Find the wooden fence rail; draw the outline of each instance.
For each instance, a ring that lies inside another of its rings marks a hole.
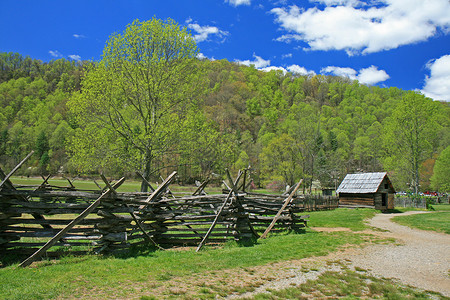
[[[175,173],[171,174],[160,186],[148,193],[138,192],[124,193],[118,192],[114,189],[122,183],[123,179],[117,184],[106,184],[107,188],[93,191],[75,189],[72,183],[66,187],[51,186],[44,177],[44,183],[36,187],[14,187],[1,170],[4,183],[0,190],[0,253],[16,252],[33,255],[23,262],[23,267],[44,255],[55,255],[61,251],[94,251],[98,253],[126,249],[131,246],[149,242],[166,247],[170,246],[197,245],[199,250],[204,243],[221,243],[231,240],[246,240],[258,237],[258,232],[262,232],[273,222],[273,231],[288,230],[301,230],[306,226],[308,217],[300,213],[315,210],[336,208],[337,199],[312,196],[292,196],[292,201],[284,202],[286,196],[274,195],[263,195],[239,191],[237,187],[244,188],[244,183],[240,182],[239,176],[234,182],[230,182],[231,189],[228,194],[207,195],[204,191],[206,184],[201,185],[201,192],[197,191],[191,196],[175,197],[169,193],[169,184]],[[274,216],[278,213],[278,219],[274,221]]]

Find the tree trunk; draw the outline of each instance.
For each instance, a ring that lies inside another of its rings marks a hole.
[[[147,150],[147,152],[145,156],[145,160],[144,164],[145,164],[143,175],[144,178],[148,181],[150,181],[151,167],[152,158],[151,154],[151,150]],[[141,185],[141,192],[148,192],[148,186],[145,181],[146,180],[142,180]]]

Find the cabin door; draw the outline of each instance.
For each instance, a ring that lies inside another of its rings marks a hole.
[[[387,207],[387,203],[388,197],[387,193],[382,193],[382,204],[381,202],[382,206],[383,207]]]

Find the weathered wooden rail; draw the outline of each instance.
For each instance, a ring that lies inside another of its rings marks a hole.
[[[293,192],[288,204],[284,201],[289,197],[285,195],[264,195],[244,192],[245,184],[240,182],[243,172],[236,179],[229,182],[230,189],[228,194],[206,194],[204,190],[206,184],[201,184],[192,196],[175,197],[170,191],[169,186],[176,173],[172,173],[162,184],[148,193],[132,192],[126,193],[115,191],[124,179],[114,183],[109,182],[102,176],[105,187],[98,190],[77,190],[69,180],[69,186],[55,186],[48,183],[49,176],[38,186],[14,186],[6,175],[0,169],[0,179],[3,183],[0,189],[0,253],[12,252],[33,255],[21,264],[25,266],[45,255],[56,255],[62,251],[77,251],[112,252],[145,243],[150,243],[160,247],[191,245],[198,245],[198,251],[206,243],[223,243],[230,240],[246,241],[255,239],[274,222],[272,231],[289,230],[302,230],[306,225],[308,216],[300,216],[302,212],[320,209],[328,209],[337,207],[337,200],[327,199],[318,200],[307,196],[297,196]]]

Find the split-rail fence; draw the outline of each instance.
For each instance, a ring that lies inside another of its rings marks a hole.
[[[117,191],[125,179],[111,182],[101,175],[105,187],[97,190],[78,190],[68,178],[68,186],[56,186],[48,183],[50,176],[43,178],[43,182],[38,186],[14,186],[9,178],[25,160],[7,175],[0,168],[0,253],[12,252],[30,256],[20,266],[26,266],[44,256],[58,255],[62,252],[78,253],[92,251],[96,253],[121,251],[135,245],[150,243],[161,248],[176,246],[197,246],[198,251],[206,244],[214,244],[223,243],[230,240],[249,241],[257,239],[264,230],[263,238],[268,231],[301,230],[306,226],[308,217],[300,213],[314,210],[331,209],[338,207],[338,199],[296,195],[295,190],[285,195],[269,195],[246,192],[247,171],[240,171],[237,178],[233,180],[228,172],[227,194],[206,194],[205,189],[207,182],[202,183],[192,195],[176,196],[171,192],[169,186],[176,176],[176,171],[169,175],[158,187],[154,188],[147,182],[150,192],[121,192]]]

